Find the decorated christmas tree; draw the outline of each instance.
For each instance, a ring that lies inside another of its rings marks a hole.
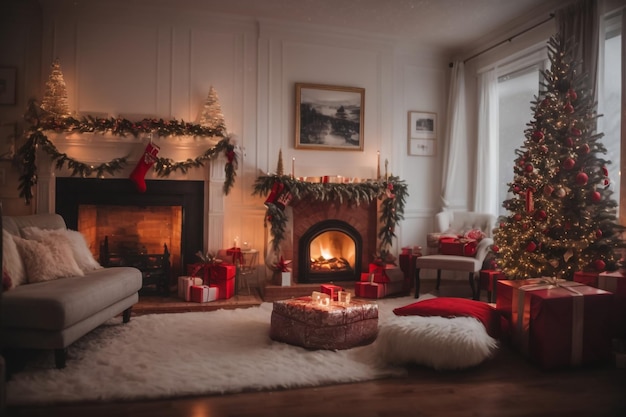
[[[508,214],[501,217],[494,235],[497,264],[509,279],[544,277],[571,279],[576,271],[599,272],[618,269],[620,260],[619,248],[623,247],[622,234],[624,229],[616,220],[616,202],[611,196],[607,167],[610,162],[600,157],[607,151],[600,139],[603,135],[595,132],[597,115],[586,75],[577,73],[570,46],[556,35],[547,43],[551,69],[544,71],[539,94],[531,104],[534,117],[527,125],[523,145],[515,151],[514,179],[509,185],[510,198],[502,203]]]
[[[64,117],[69,116],[70,112],[69,109],[67,89],[61,69],[59,60],[56,58],[52,64],[51,72],[47,81],[43,98],[40,107],[47,112],[51,113],[54,117]]]
[[[206,100],[202,108],[198,117],[198,124],[224,133],[226,129],[224,115],[223,115],[216,90],[211,86]]]

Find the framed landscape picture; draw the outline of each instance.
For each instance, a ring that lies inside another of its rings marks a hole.
[[[343,150],[362,151],[364,146],[364,102],[365,88],[346,87],[301,83],[296,83],[295,136],[295,148],[300,149],[331,150]]]

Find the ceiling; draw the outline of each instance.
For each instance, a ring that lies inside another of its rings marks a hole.
[[[401,38],[408,41],[417,41],[420,45],[454,51],[466,50],[494,39],[494,35],[507,36],[507,30],[523,29],[547,18],[557,5],[561,7],[565,2],[561,0],[176,0],[176,6],[193,6],[218,12],[258,18],[282,20],[328,26],[353,31],[360,31]],[[172,0],[151,0],[152,5],[157,2],[165,3]]]

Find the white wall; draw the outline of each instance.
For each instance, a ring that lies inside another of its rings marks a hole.
[[[281,147],[285,166],[290,167],[292,157],[296,157],[296,176],[339,175],[372,178],[376,173],[377,150],[381,155],[381,172],[385,159],[389,161],[389,173],[407,180],[409,191],[404,220],[400,225],[396,249],[404,245],[425,244],[425,233],[431,229],[432,216],[439,208],[441,152],[433,157],[407,156],[407,115],[410,110],[438,113],[440,133],[445,122],[448,76],[447,60],[436,52],[397,44],[392,39],[374,37],[367,33],[342,32],[324,27],[254,20],[211,13],[205,10],[180,10],[175,6],[146,9],[123,1],[91,1],[43,0],[43,25],[40,92],[49,73],[52,60],[59,57],[69,94],[70,108],[79,113],[136,117],[150,116],[194,120],[212,84],[218,93],[228,129],[242,149],[235,188],[225,200],[224,245],[230,245],[235,235],[261,249],[265,239],[263,199],[251,196],[253,183],[260,172],[274,171]],[[365,113],[364,148],[363,152],[295,150],[294,145],[295,82],[317,83],[365,88]]]

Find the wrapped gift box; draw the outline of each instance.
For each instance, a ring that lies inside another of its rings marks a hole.
[[[199,285],[195,285],[190,287],[190,301],[200,303],[204,303],[217,300],[219,294],[219,290],[216,286]]]
[[[358,297],[374,299],[383,298],[386,294],[385,288],[385,284],[380,284],[375,282],[369,283],[371,282],[358,281],[360,282],[355,282],[355,295]]]
[[[573,281],[578,282],[582,284],[598,288],[598,280],[599,274],[596,272],[586,272],[576,271],[573,277]]]
[[[235,287],[236,266],[227,262],[225,262],[211,264],[205,263],[188,264],[188,274],[194,276],[202,277],[204,285],[215,286],[218,288],[218,299],[229,299],[234,295]]]
[[[531,279],[515,281],[503,280],[497,281],[497,296],[496,308],[509,320],[511,340],[515,346],[535,363],[546,369],[550,369],[609,361],[611,353],[611,340],[610,317],[613,297],[611,293],[575,282],[550,279]]]
[[[190,290],[191,286],[196,285],[202,285],[203,282],[202,278],[190,276],[178,276],[178,297],[183,299],[186,301],[190,301]]]
[[[320,292],[325,293],[323,294],[328,294],[333,301],[337,301],[338,299],[338,293],[339,291],[343,291],[345,290],[341,287],[336,285],[330,284],[321,284],[321,288]]]
[[[612,315],[613,333],[614,337],[622,339],[626,339],[626,275],[619,271],[618,271],[600,273],[598,277],[598,288],[608,291],[614,294]]]
[[[477,246],[477,242],[475,239],[459,238],[454,238],[442,237],[439,242],[439,253],[446,255],[469,256],[473,256],[476,254]]]
[[[506,279],[506,278],[503,272],[498,270],[488,270],[487,269],[479,271],[479,286],[480,290],[486,290],[488,295],[488,301],[491,302],[497,298],[497,281]]]
[[[387,283],[400,281],[404,281],[406,278],[405,273],[397,266],[392,264],[388,264],[382,265],[374,263],[369,263],[369,271],[364,280],[363,272],[361,276],[361,280],[370,281],[378,283]]]

